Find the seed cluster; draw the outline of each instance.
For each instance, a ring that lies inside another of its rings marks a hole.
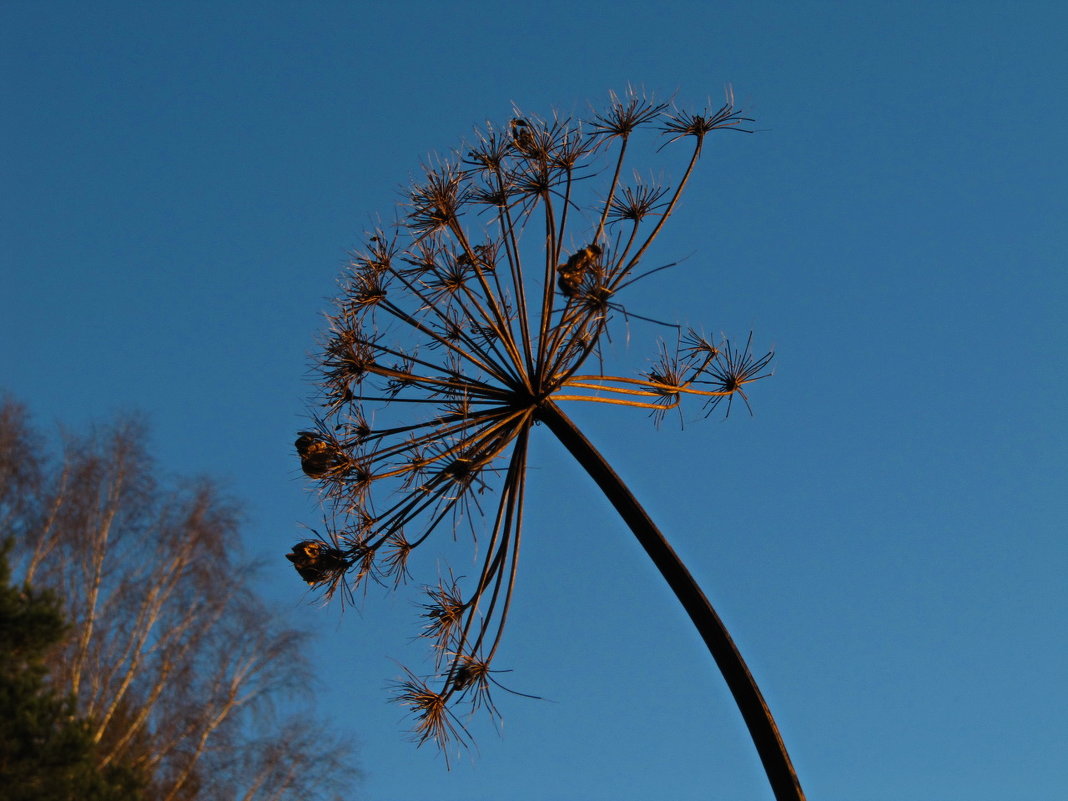
[[[476,133],[474,144],[427,168],[407,193],[405,213],[392,229],[372,231],[343,276],[318,363],[321,393],[314,423],[295,442],[303,471],[316,482],[333,523],[319,540],[302,540],[288,556],[305,582],[344,597],[366,579],[396,586],[408,578],[411,555],[438,531],[478,537],[482,562],[468,587],[451,578],[426,587],[422,633],[433,647],[435,670],[427,677],[407,671],[396,696],[413,711],[418,742],[466,742],[466,733],[453,708],[460,701],[496,714],[489,690],[499,685],[489,669],[500,644],[518,571],[529,433],[544,404],[565,401],[613,403],[648,409],[657,421],[686,394],[702,397],[709,412],[737,393],[748,404],[744,385],[764,377],[771,357],[713,342],[690,330],[638,377],[579,373],[589,360],[601,364],[600,344],[613,317],[631,316],[618,298],[639,277],[634,273],[673,212],[713,130],[746,130],[731,97],[719,110],[692,115],[630,91],[587,120],[517,116],[503,128],[487,125]],[[620,178],[635,131],[658,128],[670,143],[689,138],[693,146],[676,186],[625,185]]]

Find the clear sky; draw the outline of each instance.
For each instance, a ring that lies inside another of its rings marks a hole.
[[[484,120],[507,121],[513,110],[582,112],[632,83],[685,104],[719,103],[726,81],[761,129],[755,136],[720,135],[652,260],[687,260],[645,286],[633,309],[743,335],[777,349],[775,377],[753,388],[756,413],[653,427],[639,410],[574,409],[574,415],[659,522],[725,619],[773,709],[810,800],[833,801],[1060,800],[1068,783],[1068,591],[1068,411],[1065,354],[1068,350],[1068,5],[1059,2],[291,3],[25,2],[0,3],[0,272],[0,386],[30,405],[43,427],[78,426],[129,409],[150,414],[154,449],[166,471],[217,476],[247,507],[247,551],[264,560],[263,587],[298,625],[318,630],[319,704],[359,741],[366,778],[356,794],[367,801],[619,801],[771,798],[754,752],[722,681],[673,597],[592,484],[544,429],[536,432],[519,592],[503,655],[509,685],[549,700],[498,698],[506,719],[501,737],[476,725],[480,748],[447,771],[435,751],[406,743],[402,710],[385,702],[400,661],[418,661],[416,593],[369,592],[356,611],[305,605],[302,584],[281,554],[320,518],[291,447],[311,393],[307,361],[347,252],[377,220],[393,220],[400,189],[429,154],[447,152]],[[625,360],[640,370],[659,332],[635,326]],[[441,566],[425,560],[416,579],[433,582]]]

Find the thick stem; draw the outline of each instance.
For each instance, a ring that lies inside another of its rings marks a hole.
[[[757,685],[722,621],[682,561],[619,477],[568,417],[549,399],[540,406],[538,415],[595,481],[628,525],[686,610],[720,669],[750,732],[777,801],[804,801],[805,797],[772,715]]]

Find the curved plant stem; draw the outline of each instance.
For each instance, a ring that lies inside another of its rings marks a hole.
[[[757,685],[722,621],[684,564],[629,490],[600,454],[559,407],[545,399],[539,407],[538,418],[544,422],[595,481],[631,529],[688,613],[716,662],[734,698],[753,739],[777,801],[804,801],[805,797],[772,715]]]

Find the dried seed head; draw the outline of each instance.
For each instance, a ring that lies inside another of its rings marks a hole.
[[[537,152],[538,146],[536,138],[529,124],[523,118],[513,118],[509,123],[512,139],[513,147],[522,154],[526,156],[534,156]]]
[[[654,120],[667,108],[667,104],[656,103],[651,96],[647,97],[629,86],[622,99],[614,91],[610,93],[609,107],[606,112],[596,115],[593,125],[594,135],[608,138],[619,137],[626,138],[638,127]]]
[[[707,415],[711,414],[726,397],[727,403],[725,417],[729,417],[734,395],[739,395],[752,416],[753,412],[747,395],[743,389],[744,385],[770,376],[771,372],[763,372],[770,363],[774,355],[774,351],[770,351],[759,358],[753,355],[750,350],[752,338],[751,332],[743,349],[733,348],[727,339],[724,348],[715,360],[708,363],[703,372],[707,378],[696,383],[710,384],[713,391],[727,393],[709,399],[706,403]]]
[[[299,455],[303,472],[311,478],[319,479],[327,476],[345,463],[345,458],[339,446],[335,443],[324,439],[320,433],[311,431],[304,431],[299,433],[295,446]]]
[[[667,115],[667,120],[661,132],[671,136],[670,143],[686,136],[693,136],[700,141],[713,130],[730,130],[748,133],[753,133],[751,129],[739,127],[742,122],[752,122],[754,118],[744,117],[741,109],[735,109],[733,91],[728,85],[726,92],[726,102],[714,112],[709,109],[699,114],[683,111],[678,111]]]
[[[433,690],[410,673],[399,696],[415,713],[418,739],[443,744],[457,732],[448,706],[458,700],[490,707],[491,662],[502,637],[519,568],[528,439],[534,422],[549,403],[580,401],[620,403],[661,413],[688,393],[710,398],[723,385],[744,396],[743,384],[761,377],[762,361],[732,351],[725,356],[700,337],[647,371],[645,380],[604,374],[602,346],[614,315],[656,323],[624,308],[618,300],[632,283],[665,267],[638,274],[639,264],[671,215],[699,159],[702,137],[715,128],[735,129],[741,118],[731,102],[717,113],[665,115],[665,107],[630,90],[623,98],[613,95],[608,110],[585,123],[556,115],[547,120],[519,114],[502,127],[487,126],[470,146],[428,169],[408,192],[409,206],[387,236],[377,230],[349,265],[319,363],[323,416],[296,441],[304,472],[321,480],[320,495],[338,524],[325,543],[306,539],[287,555],[304,578],[331,593],[343,574],[351,587],[368,577],[398,584],[406,580],[410,553],[442,531],[456,537],[461,527],[490,544],[466,597],[452,583],[439,583],[422,609],[423,634],[433,643],[440,685]],[[639,143],[626,141],[635,128],[656,121],[672,136],[697,136],[696,150],[681,162],[674,189],[618,182]],[[582,365],[596,362],[595,375],[582,375]],[[690,386],[702,378],[711,392]],[[570,255],[566,246],[590,242]]]
[[[426,168],[425,182],[414,186],[409,193],[413,210],[408,217],[408,228],[420,237],[428,236],[448,228],[457,223],[462,208],[469,196],[469,190],[463,180],[462,174],[452,164],[447,164],[437,169]]]
[[[435,587],[424,587],[430,602],[423,604],[423,615],[428,621],[424,627],[423,636],[434,640],[437,661],[439,661],[448,653],[450,644],[458,634],[468,605],[460,593],[458,583],[454,580],[448,585],[441,582]]]
[[[608,223],[615,223],[625,220],[635,223],[639,222],[652,213],[665,205],[661,202],[669,191],[669,187],[637,185],[633,187],[628,186],[621,189],[620,196],[612,200],[607,218]]]
[[[449,757],[448,748],[452,741],[464,746],[470,744],[470,735],[448,707],[449,694],[433,691],[426,682],[418,677],[409,670],[405,669],[406,679],[397,683],[394,700],[409,708],[416,721],[413,732],[416,742],[421,745],[429,741],[434,742],[444,755],[448,765]]]
[[[565,264],[558,265],[558,285],[562,293],[567,297],[576,297],[588,273],[595,267],[602,252],[601,247],[594,242],[573,254]]]
[[[350,563],[344,557],[341,551],[317,540],[304,540],[294,545],[291,552],[285,556],[292,563],[299,574],[310,586],[331,580],[347,569]]]
[[[682,352],[692,355],[706,363],[718,357],[720,353],[720,348],[714,344],[704,335],[691,328],[690,328],[681,340],[683,345]]]
[[[387,576],[392,576],[394,589],[411,577],[407,566],[409,557],[414,547],[407,539],[402,531],[398,531],[390,535],[386,543],[383,572]]]

